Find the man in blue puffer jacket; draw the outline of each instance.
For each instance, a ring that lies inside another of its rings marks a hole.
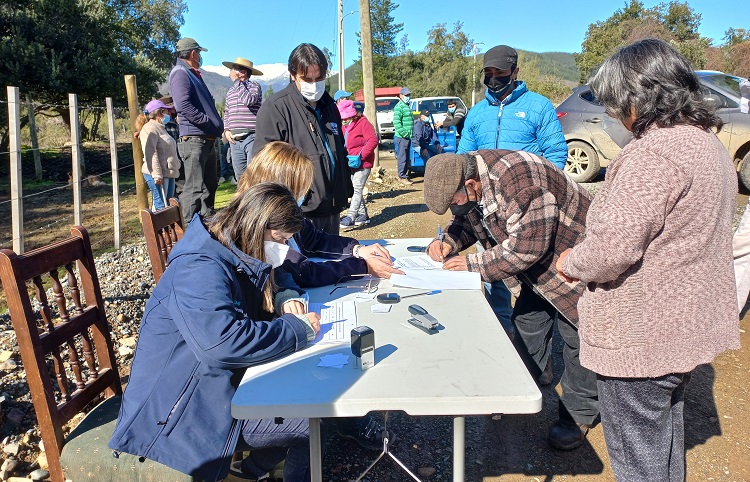
[[[560,169],[564,169],[567,158],[567,145],[553,105],[547,98],[527,89],[525,82],[517,80],[519,69],[517,52],[509,46],[501,45],[489,49],[484,56],[484,83],[487,87],[485,99],[472,108],[467,115],[457,150],[459,154],[482,149],[504,149],[526,151],[545,158]],[[497,317],[509,333],[515,331],[521,355],[532,363],[536,360],[548,360],[545,366],[537,367],[543,374],[538,378],[541,385],[551,384],[553,378],[551,358],[547,356],[551,347],[553,318],[542,316],[547,302],[534,295],[534,309],[513,313],[510,292],[502,281],[491,282],[485,284],[485,295]],[[580,446],[585,435],[575,424],[558,423],[551,430],[548,441],[556,448],[569,449]],[[561,414],[564,420],[570,420],[569,414]],[[508,284],[515,285],[511,279]]]

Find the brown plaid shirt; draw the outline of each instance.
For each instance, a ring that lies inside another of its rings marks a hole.
[[[482,150],[470,153],[475,155],[482,188],[483,214],[484,226],[478,210],[474,210],[466,216],[454,217],[447,228],[445,241],[451,244],[456,252],[467,248],[478,241],[484,246],[485,252],[466,255],[469,271],[479,272],[484,281],[504,280],[511,288],[521,282],[527,283],[571,322],[578,325],[577,302],[583,291],[582,283],[567,283],[558,275],[555,264],[561,252],[579,243],[584,237],[586,215],[591,199],[587,191],[574,182],[557,167],[545,159],[527,152],[503,150]]]

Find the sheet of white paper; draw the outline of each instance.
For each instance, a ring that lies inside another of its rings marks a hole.
[[[316,337],[310,344],[327,343],[349,343],[351,339],[351,330],[357,326],[357,320],[355,304],[354,300],[346,300],[324,303],[308,303],[309,311],[315,312],[321,314],[320,325],[320,330]]]
[[[388,313],[391,309],[391,305],[377,303],[371,306],[371,312],[376,313]]]
[[[348,364],[349,356],[339,353],[338,354],[326,355],[320,357],[320,361],[318,366],[323,367],[337,368],[341,368],[345,365]]]
[[[360,293],[355,296],[355,302],[359,303],[374,300],[376,296],[376,294]]]
[[[426,270],[408,270],[405,275],[392,274],[390,280],[393,286],[398,286],[411,288],[432,290],[436,289],[445,290],[458,290],[481,289],[481,279],[479,273],[474,272],[462,271]]]
[[[394,263],[394,267],[401,269],[442,269],[442,262],[434,261],[427,255],[418,255],[414,256],[408,256],[395,258]]]

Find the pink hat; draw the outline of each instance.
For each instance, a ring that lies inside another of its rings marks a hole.
[[[354,102],[350,100],[346,99],[339,102],[338,107],[342,120],[348,119],[353,117],[357,115],[357,112],[354,106]]]

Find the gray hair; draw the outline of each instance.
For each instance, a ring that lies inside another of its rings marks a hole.
[[[604,105],[608,113],[622,121],[629,118],[634,108],[636,117],[631,128],[635,138],[641,137],[650,126],[668,127],[676,125],[693,125],[705,129],[716,128],[720,130],[723,122],[704,101],[700,83],[687,59],[666,42],[658,39],[645,39],[622,48],[608,58],[589,80],[592,91]]]

